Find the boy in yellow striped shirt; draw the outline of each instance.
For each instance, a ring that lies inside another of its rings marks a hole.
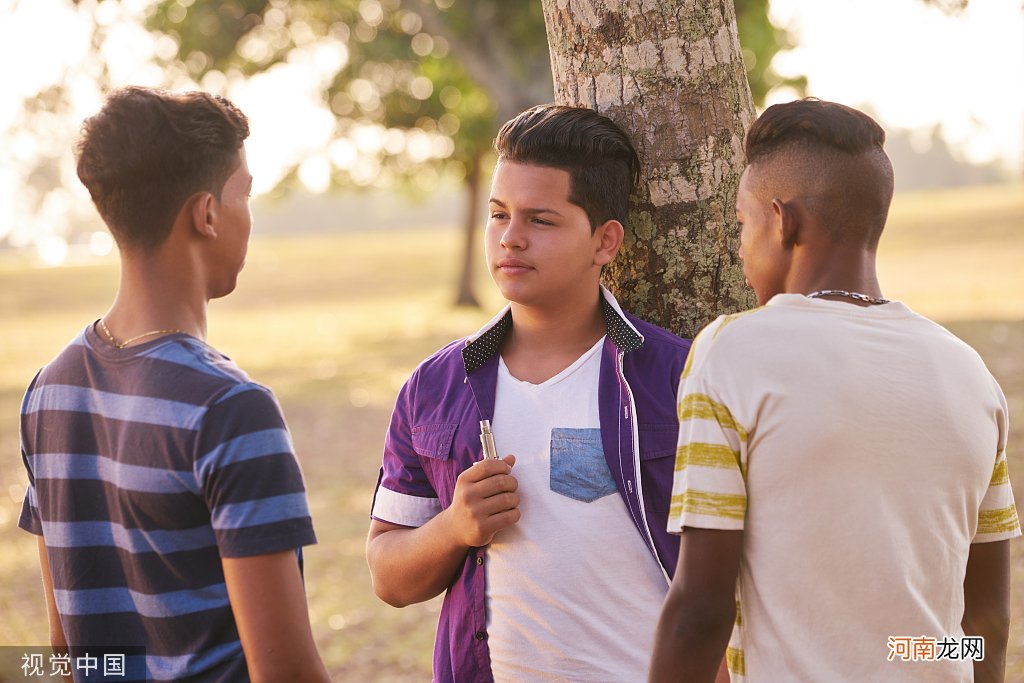
[[[679,565],[659,622],[650,681],[711,681],[724,651],[733,681],[931,681],[1002,681],[1009,620],[1009,539],[1021,534],[1006,468],[1007,406],[1001,390],[976,352],[943,328],[882,295],[875,272],[875,255],[893,191],[893,170],[883,150],[884,130],[866,114],[831,102],[804,100],[771,107],[753,124],[746,139],[747,166],[736,198],[745,274],[762,307],[714,321],[695,340],[680,383],[678,411],[681,424],[669,531],[682,534]]]

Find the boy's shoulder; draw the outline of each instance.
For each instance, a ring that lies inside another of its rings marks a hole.
[[[254,381],[232,360],[201,340],[185,335],[176,335],[131,348],[119,349],[103,347],[89,326],[73,338],[54,358],[41,368],[28,388],[28,392],[48,385],[75,387],[121,395],[132,395],[172,399],[185,404],[210,404],[248,388],[273,397],[270,389]]]
[[[674,386],[690,353],[691,340],[683,338],[666,329],[645,320],[627,311],[622,311],[625,319],[643,339],[642,343],[624,355],[624,369],[632,379],[646,382],[665,375],[671,379],[670,383]]]
[[[710,345],[713,340],[736,338],[749,339],[749,334],[756,330],[759,335],[764,334],[772,327],[778,325],[784,325],[783,319],[786,314],[779,315],[779,311],[766,306],[760,306],[733,313],[721,314],[700,331],[694,342],[699,342],[704,346]]]
[[[461,382],[465,380],[466,374],[486,364],[490,359],[498,354],[501,342],[512,325],[511,309],[507,306],[489,321],[472,333],[455,339],[433,353],[418,364],[411,376],[411,381],[421,377],[428,377],[434,381],[456,377]]]
[[[419,381],[436,382],[443,377],[450,378],[458,375],[460,383],[465,377],[465,367],[462,353],[472,336],[468,335],[454,340],[434,352],[419,363],[410,375],[410,382]]]
[[[443,366],[450,363],[462,364],[462,351],[472,338],[471,334],[454,339],[432,353],[419,363],[419,367],[429,367],[434,368]]]
[[[685,352],[690,348],[692,341],[657,325],[649,322],[627,311],[623,311],[627,320],[644,338],[644,347],[653,349],[677,352],[681,350]]]

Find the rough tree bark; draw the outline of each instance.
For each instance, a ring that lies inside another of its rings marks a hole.
[[[542,0],[555,84],[556,103],[591,107],[612,118],[631,135],[642,162],[641,180],[631,200],[625,245],[618,259],[606,271],[605,280],[624,306],[642,317],[689,338],[719,314],[740,311],[757,303],[745,283],[737,255],[738,229],[735,220],[735,193],[743,166],[742,139],[755,114],[738,41],[732,0]]]

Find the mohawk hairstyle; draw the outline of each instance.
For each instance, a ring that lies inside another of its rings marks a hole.
[[[754,164],[759,159],[769,155],[784,146],[799,143],[828,147],[854,155],[882,149],[885,141],[885,132],[879,124],[866,114],[847,106],[814,98],[807,98],[798,101],[771,106],[760,116],[747,133],[745,148],[748,164]]]
[[[868,115],[850,107],[813,98],[771,106],[756,120],[747,133],[745,148],[748,165],[757,170],[761,195],[796,197],[823,226],[833,241],[840,244],[876,247],[886,221],[894,187],[893,169],[884,149],[885,133],[881,126]]]

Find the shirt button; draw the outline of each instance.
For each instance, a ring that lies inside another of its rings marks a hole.
[[[476,564],[478,565],[482,565],[484,561],[482,557],[478,556],[476,558]]]
[[[484,631],[479,631],[475,633],[475,636],[476,640],[481,641],[485,639],[486,635]]]

